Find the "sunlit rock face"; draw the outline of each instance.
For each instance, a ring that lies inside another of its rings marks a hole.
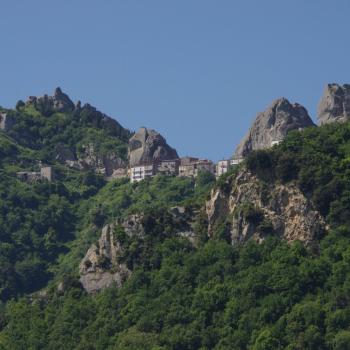
[[[244,158],[252,151],[261,149],[265,149],[270,147],[284,139],[288,132],[292,130],[298,130],[307,127],[314,126],[314,124],[305,108],[299,104],[292,104],[285,98],[281,98],[274,101],[265,111],[258,114],[249,131],[237,147],[234,154],[234,158]]]
[[[129,141],[129,163],[131,167],[139,165],[149,164],[156,161],[177,159],[178,155],[176,150],[168,145],[164,137],[160,134],[154,130],[142,127],[133,135]]]
[[[259,242],[269,235],[275,235],[288,242],[299,241],[312,246],[324,233],[327,227],[325,221],[309,199],[305,197],[295,184],[266,183],[262,184],[257,178],[244,168],[236,177],[228,178],[223,186],[213,189],[210,198],[206,204],[206,211],[208,219],[208,235],[212,237],[224,223],[227,236],[231,239],[232,244],[242,243],[252,239]]]
[[[329,84],[325,87],[323,95],[319,103],[318,110],[318,120],[320,125],[329,123],[334,122],[345,122],[350,120],[350,85],[346,84],[342,86],[335,84]]]

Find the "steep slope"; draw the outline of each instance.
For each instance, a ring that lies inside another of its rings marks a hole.
[[[66,166],[47,153],[47,160],[53,159],[57,180],[51,183],[44,181],[29,183],[19,181],[13,175],[17,169],[32,166],[42,151],[54,149],[45,131],[37,131],[36,121],[28,130],[28,136],[38,132],[39,139],[16,140],[16,134],[0,133],[1,150],[0,215],[0,349],[143,349],[147,350],[162,349],[347,349],[350,342],[350,123],[334,123],[315,128],[307,128],[301,132],[291,130],[277,147],[251,152],[240,165],[216,181],[212,177],[202,173],[195,179],[159,176],[134,184],[122,179],[106,182],[94,172]],[[40,121],[44,118],[60,125],[61,111],[45,116],[32,105],[18,106],[19,114],[31,114],[32,120]],[[95,127],[81,119],[83,131]],[[73,133],[74,140],[81,140],[80,136]],[[102,127],[102,137],[107,135]]]
[[[258,114],[249,131],[236,148],[234,155],[235,158],[245,158],[251,151],[256,150],[270,148],[275,142],[277,143],[284,139],[288,132],[293,130],[297,130],[314,125],[305,108],[298,104],[291,104],[286,98],[281,98],[274,101],[265,111]]]
[[[305,197],[298,187],[294,184],[264,183],[244,168],[233,178],[229,178],[219,187],[212,190],[211,197],[206,204],[206,210],[208,217],[208,234],[212,237],[219,225],[225,225],[224,229],[233,245],[253,239],[260,243],[268,235],[274,234],[290,243],[296,241],[300,241],[309,245],[314,244],[325,232],[325,221],[309,199]]]
[[[106,176],[111,176],[116,169],[126,167],[127,157],[127,143],[131,135],[130,131],[124,128],[115,120],[109,117],[88,104],[82,105],[78,101],[76,105],[58,87],[52,96],[35,97],[31,96],[26,103],[19,101],[16,110],[7,110],[3,112],[11,121],[11,125],[7,126],[7,134],[23,146],[35,150],[37,159],[50,164],[58,162],[80,169],[89,169]]]

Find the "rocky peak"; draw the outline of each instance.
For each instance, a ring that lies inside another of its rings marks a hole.
[[[54,92],[54,96],[49,96],[46,94],[41,97],[30,96],[25,104],[30,105],[34,105],[38,110],[47,115],[56,112],[72,112],[75,108],[74,104],[67,95],[63,93],[61,89],[57,87]]]
[[[126,142],[129,140],[131,134],[129,130],[125,129],[114,119],[101,112],[94,107],[87,103],[82,106],[79,100],[75,105],[67,94],[63,93],[60,87],[57,87],[54,92],[53,96],[48,96],[46,93],[43,97],[30,96],[25,105],[32,105],[44,115],[48,116],[56,112],[80,114],[82,123],[88,123],[97,128],[108,129],[109,134],[117,137]]]
[[[55,111],[60,112],[71,112],[75,109],[75,105],[74,104],[68,96],[68,95],[63,93],[60,87],[56,87],[53,98],[53,107]]]
[[[346,84],[342,86],[335,84],[327,84],[324,90],[324,92],[319,104],[318,109],[318,118],[320,125],[332,122],[344,122],[350,120],[350,85]]]
[[[242,158],[248,155],[252,151],[271,147],[274,143],[283,140],[289,131],[296,130],[314,125],[306,109],[298,103],[291,104],[286,98],[279,98],[272,103],[265,111],[258,114],[249,131],[237,147],[235,152],[234,157],[238,158]]]
[[[177,159],[178,157],[177,151],[169,146],[163,136],[154,130],[142,127],[133,135],[129,141],[129,160],[130,166],[135,166],[143,164],[148,164],[155,161]]]

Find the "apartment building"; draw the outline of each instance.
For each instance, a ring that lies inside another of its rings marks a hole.
[[[133,167],[131,167],[130,172],[130,179],[132,183],[141,181],[142,180],[148,177],[151,177],[155,175],[156,173],[156,165],[154,164],[149,164],[147,165],[141,165]]]

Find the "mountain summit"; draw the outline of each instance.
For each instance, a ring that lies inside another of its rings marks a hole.
[[[54,92],[54,96],[48,96],[46,93],[43,97],[30,96],[25,104],[32,105],[44,114],[55,112],[61,112],[65,113],[74,111],[75,107],[74,103],[71,100],[67,94],[63,93],[60,87],[57,87]]]
[[[179,158],[176,150],[169,146],[163,136],[153,129],[148,129],[142,126],[132,137],[129,141],[129,163],[131,167],[143,164],[148,164],[155,161],[176,159]]]
[[[289,131],[307,127],[314,125],[306,109],[301,105],[296,103],[292,104],[285,98],[279,98],[272,103],[264,112],[259,113],[249,131],[237,147],[234,156],[236,158],[242,158],[248,155],[252,151],[271,147],[274,143],[283,140]]]

